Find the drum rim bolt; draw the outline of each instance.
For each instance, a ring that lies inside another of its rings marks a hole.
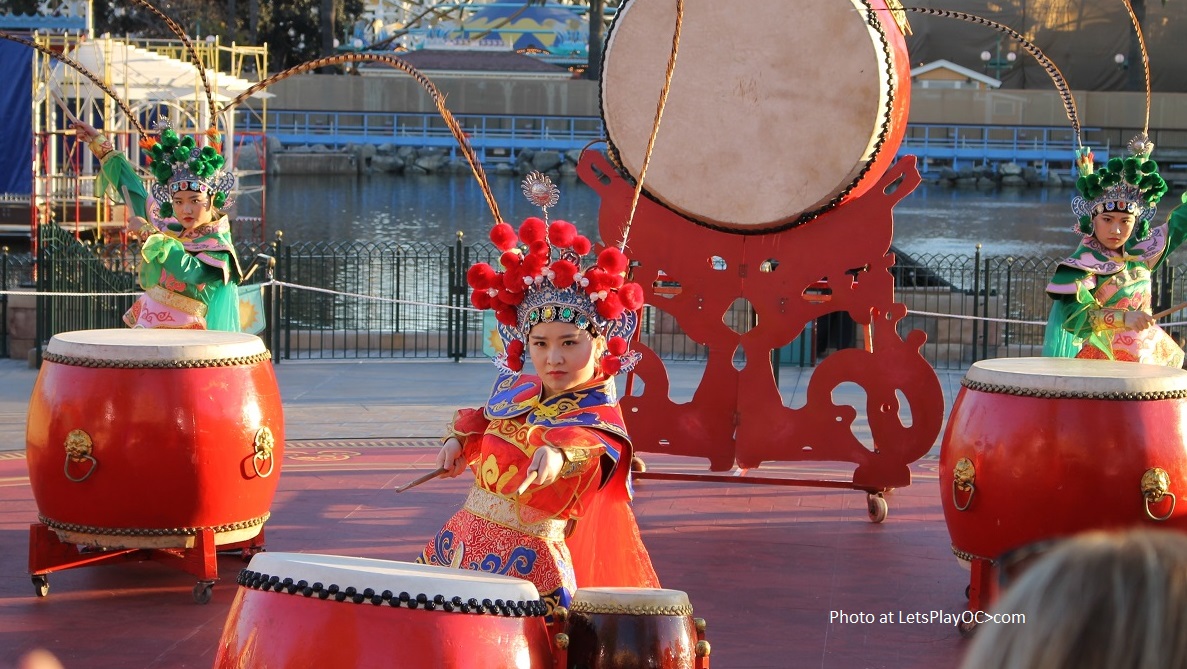
[[[1145,512],[1150,519],[1159,522],[1165,521],[1173,515],[1177,500],[1175,494],[1169,491],[1170,485],[1170,478],[1168,473],[1161,468],[1156,467],[1146,470],[1141,479],[1141,489],[1144,501]],[[1165,496],[1170,498],[1170,508],[1164,516],[1155,516],[1150,509],[1151,503],[1159,503]]]
[[[68,433],[64,442],[64,446],[66,453],[66,458],[63,471],[66,478],[73,482],[83,482],[97,469],[98,461],[91,455],[93,448],[93,441],[87,432],[81,429],[74,429]],[[79,477],[72,476],[69,470],[71,461],[78,463],[89,461],[90,465],[86,473]]]
[[[969,458],[961,457],[953,467],[953,487],[952,494],[953,504],[958,511],[964,512],[969,508],[975,495],[976,488],[974,483],[976,475],[975,467]],[[958,499],[958,492],[968,493],[968,497],[963,506]]]
[[[254,453],[252,460],[252,467],[257,476],[261,478],[267,478],[272,474],[275,468],[275,461],[272,456],[273,451],[275,444],[275,439],[273,434],[269,427],[263,425],[256,433],[253,443]],[[261,472],[260,463],[264,461],[268,461],[269,465],[266,472]]]

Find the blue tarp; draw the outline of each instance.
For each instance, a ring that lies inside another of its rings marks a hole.
[[[33,140],[32,129],[32,50],[24,45],[0,39],[0,68],[5,74],[0,80],[0,193],[28,194],[32,193],[32,169],[31,165]]]

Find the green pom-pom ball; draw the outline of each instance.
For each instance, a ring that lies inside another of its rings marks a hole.
[[[216,208],[220,208],[224,206],[226,202],[227,198],[227,193],[221,192],[216,192],[212,200],[213,206]]]
[[[1093,224],[1090,216],[1084,215],[1078,219],[1079,228],[1080,232],[1086,235],[1088,234],[1092,234],[1093,230]]]
[[[174,216],[174,209],[172,203],[167,202],[160,205],[160,213],[162,217],[167,218]]]
[[[178,146],[179,142],[179,138],[176,132],[172,129],[166,129],[161,135],[160,143],[167,149],[170,150]]]

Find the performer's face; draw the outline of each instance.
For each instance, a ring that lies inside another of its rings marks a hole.
[[[1125,212],[1107,211],[1097,214],[1093,219],[1094,235],[1101,245],[1110,250],[1119,250],[1130,236],[1136,223],[1135,215]]]
[[[172,202],[176,219],[188,230],[197,226],[212,222],[214,210],[207,194],[195,191],[182,190],[172,194]]]
[[[579,386],[591,380],[596,372],[597,354],[600,348],[595,342],[595,338],[587,331],[569,323],[554,321],[535,325],[531,330],[528,339],[531,360],[536,373],[542,380],[546,396],[551,396]]]

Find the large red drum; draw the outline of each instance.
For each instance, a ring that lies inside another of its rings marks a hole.
[[[530,581],[488,573],[401,562],[315,554],[263,553],[256,555],[238,578],[240,586],[225,624],[214,665],[215,669],[236,669],[243,667],[342,669],[380,667],[411,667],[509,669],[541,669],[551,666],[552,658],[545,621],[546,606]]]
[[[667,589],[593,587],[577,589],[570,606],[564,632],[567,636],[567,669],[691,669],[707,665],[709,648],[703,637],[704,630],[692,617],[692,608],[685,592]]]
[[[107,548],[191,548],[199,531],[212,530],[216,546],[256,538],[266,521],[279,478],[284,442],[282,402],[267,350],[259,338],[248,334],[195,330],[121,329],[67,332],[51,338],[30,400],[27,430],[27,453],[31,485],[41,520],[65,542]]]
[[[910,61],[903,32],[886,0],[746,0],[742,3],[713,0],[685,0],[677,57],[659,131],[647,162],[659,98],[664,85],[676,22],[675,0],[629,0],[619,8],[609,33],[601,82],[602,114],[613,158],[634,181],[644,176],[644,191],[683,217],[714,227],[741,232],[762,232],[790,227],[867,192],[893,163],[907,126],[910,91]]]
[[[1178,507],[1177,497],[1187,491],[1187,372],[1179,369],[1128,362],[1050,358],[1012,358],[974,362],[953,405],[941,446],[939,480],[943,510],[955,554],[963,559],[989,566],[1006,553],[1041,540],[1068,536],[1081,531],[1142,525],[1187,529],[1187,505]]]

